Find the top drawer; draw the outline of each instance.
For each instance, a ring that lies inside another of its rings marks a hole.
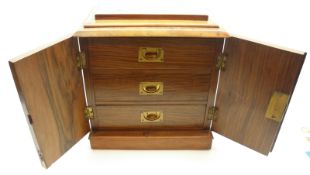
[[[105,69],[185,69],[197,71],[202,70],[206,70],[211,67],[214,67],[216,59],[222,48],[223,38],[217,38],[215,39],[209,38],[137,38],[86,38],[82,41],[87,48],[87,56],[91,74],[101,74],[101,71]],[[144,50],[140,48],[151,48]],[[146,60],[141,59],[141,57],[145,57]],[[162,56],[164,58],[157,58]],[[140,54],[140,61],[139,58],[139,53]]]

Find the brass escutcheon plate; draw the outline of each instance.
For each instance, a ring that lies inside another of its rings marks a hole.
[[[282,119],[285,111],[287,107],[289,99],[289,95],[281,92],[274,92],[269,102],[269,104],[266,112],[265,115],[266,118],[274,120],[278,122],[281,122]]]

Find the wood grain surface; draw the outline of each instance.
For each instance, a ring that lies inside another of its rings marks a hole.
[[[96,130],[101,129],[117,129],[121,130],[128,129],[181,129],[179,128],[187,129],[191,129],[195,128],[198,129],[202,129],[203,125],[205,110],[205,105],[122,105],[120,106],[97,106],[95,113],[95,119],[91,120],[93,128]],[[140,117],[141,112],[148,112],[151,111],[161,111],[163,114],[163,121],[157,122],[141,122]]]
[[[103,69],[189,69],[195,72],[206,70],[208,70],[210,66],[213,66],[220,50],[222,46],[222,39],[210,39],[188,38],[90,38],[87,40],[88,46],[87,50],[90,70],[92,74],[99,73]],[[160,63],[148,63],[138,62],[138,52],[140,47],[145,47],[162,48],[164,51],[164,62]]]
[[[282,50],[253,42],[236,38],[229,38],[226,42],[226,46],[225,51],[228,55],[225,69],[221,75],[217,105],[219,107],[218,116],[214,123],[214,131],[215,131],[239,143],[264,154],[268,154],[271,151],[281,125],[282,124],[264,117],[271,95],[276,91],[292,95],[300,71],[303,64],[305,55]]]
[[[85,106],[81,77],[80,73],[76,67],[76,61],[77,45],[75,38],[69,38],[24,58],[22,58],[9,62],[15,82],[24,110],[26,117],[31,117],[31,121],[29,121],[31,131],[33,131],[33,136],[39,153],[43,163],[47,168],[85,135],[89,130],[88,122],[84,117],[83,110]]]
[[[91,145],[92,149],[123,149],[156,150],[170,150],[168,149],[177,150],[182,150],[186,149],[190,150],[203,149],[210,149],[212,142],[212,135],[210,131],[204,130],[194,130],[192,131],[187,130],[183,131],[95,131],[91,133],[90,138]]]
[[[169,110],[179,115],[181,119],[185,114],[188,119],[177,122],[165,122],[163,126],[172,128],[190,127],[197,126],[198,122],[200,129],[205,121],[203,112],[195,113],[191,113],[197,108],[202,109],[205,113],[205,108],[209,97],[214,95],[214,88],[212,89],[213,94],[209,94],[210,82],[216,85],[216,60],[222,48],[223,39],[180,38],[82,38],[81,41],[84,51],[86,52],[88,65],[86,69],[90,85],[89,89],[91,92],[92,99],[91,103],[95,109],[98,122],[92,122],[95,128],[123,128],[133,128],[142,127],[132,117],[124,115],[123,111],[127,112],[125,107],[115,105],[133,105],[133,109],[137,114],[137,109],[143,109],[145,105],[167,105]],[[164,49],[164,63],[148,63],[138,62],[138,53],[139,47],[158,47]],[[139,82],[163,82],[164,86],[163,95],[159,96],[143,96],[139,95]],[[176,105],[190,105],[193,109],[187,108],[192,115],[193,121],[190,120],[190,115],[180,108]],[[122,114],[124,120],[120,120],[119,114]],[[171,110],[174,105],[178,110]],[[196,120],[194,116],[199,116],[199,121]],[[105,109],[108,105],[112,110]],[[178,118],[175,114],[171,119]],[[145,128],[150,128],[150,124]],[[153,126],[159,128],[161,126]],[[102,108],[106,110],[99,110]],[[196,108],[193,104],[197,105]]]
[[[92,75],[93,88],[94,90],[95,104],[99,105],[108,104],[111,102],[118,102],[122,103],[129,102],[151,102],[149,101],[158,102],[179,102],[196,101],[203,104],[207,104],[208,95],[208,91],[210,87],[210,74],[188,73],[176,73],[176,71],[170,70],[146,70],[113,69],[107,70],[101,74]],[[139,95],[139,86],[140,82],[163,82],[163,95]]]

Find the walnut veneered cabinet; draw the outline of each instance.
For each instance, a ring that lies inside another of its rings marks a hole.
[[[110,15],[96,14],[95,20],[87,22],[82,29],[70,37],[22,57],[14,59],[9,62],[18,92],[42,163],[47,167],[61,156],[85,135],[90,132],[90,144],[93,149],[211,149],[213,131],[266,155],[272,150],[306,55],[296,51],[290,51],[231,36],[216,25],[208,21],[208,16],[196,15]]]

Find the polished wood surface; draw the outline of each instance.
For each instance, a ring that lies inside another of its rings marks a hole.
[[[61,156],[85,135],[89,130],[88,122],[84,117],[83,110],[85,106],[81,77],[80,73],[76,67],[76,61],[77,45],[75,38],[70,38],[23,58],[20,58],[10,61],[10,65],[17,89],[24,108],[24,111],[30,125],[29,125],[43,164],[48,167]]]
[[[172,27],[118,27],[96,28],[85,28],[78,30],[80,31],[75,32],[74,36],[79,37],[169,37],[187,37],[192,38],[190,37],[203,38],[224,38],[229,37],[229,34],[224,30],[220,28],[212,28],[190,27]]]
[[[208,21],[208,16],[200,15],[109,15],[99,14],[95,16],[95,21],[88,21],[81,30],[77,31],[74,35],[80,38],[81,50],[86,53],[87,64],[84,70],[86,94],[89,105],[94,108],[95,118],[91,120],[92,130],[90,137],[91,148],[97,149],[211,149],[212,135],[209,127],[210,121],[206,119],[209,107],[213,106],[218,73],[215,66],[217,58],[222,49],[224,38],[227,38],[225,52],[229,55],[224,69],[221,74],[217,106],[219,110],[213,126],[213,130],[239,143],[264,154],[268,154],[272,149],[279,131],[282,124],[265,117],[270,97],[275,91],[287,94],[291,97],[306,54],[297,52],[287,51],[243,39],[233,38],[217,25]],[[10,61],[10,65],[15,82],[38,153],[44,165],[48,167],[84,136],[89,130],[88,122],[84,117],[83,110],[85,106],[81,75],[76,66],[76,58],[78,47],[75,38],[70,38]],[[155,47],[164,49],[164,61],[156,63],[138,62],[138,51],[140,47]],[[138,90],[140,82],[162,82],[164,86],[164,91],[162,96],[140,96]],[[162,112],[163,120],[156,122],[141,122],[141,112]]]
[[[95,20],[138,20],[136,19],[143,20],[193,20],[204,21],[208,21],[208,15],[190,15],[172,14],[95,14]]]
[[[222,29],[217,25],[213,23],[208,21],[208,17],[205,15],[138,15],[130,14],[132,15],[106,14],[97,14],[94,21],[93,16],[87,19],[87,20],[84,24],[84,28],[81,29],[74,34],[75,36],[80,37],[181,37],[216,38],[220,38],[227,37],[230,35]]]
[[[181,129],[179,128],[188,129],[192,129],[194,128],[199,129],[203,128],[204,117],[206,105],[123,105],[119,106],[97,106],[95,113],[96,117],[92,121],[92,126],[95,130],[102,129],[117,129],[121,130],[128,129]],[[149,111],[161,111],[163,114],[163,121],[157,122],[141,122],[141,118],[140,116],[141,112],[147,112]]]
[[[111,102],[118,102],[122,103],[129,102],[180,102],[195,101],[198,103],[206,104],[208,97],[208,91],[210,87],[210,73],[206,74],[207,73],[177,73],[173,70],[137,70],[113,69],[100,72],[103,74],[92,74],[91,80],[92,78],[94,93],[94,103],[98,105],[108,104]],[[139,82],[163,82],[163,95],[139,95]]]
[[[84,23],[84,28],[93,28],[114,27],[192,27],[211,28],[219,28],[219,26],[211,22],[207,21],[198,21],[178,20],[97,20],[94,22]]]
[[[225,71],[222,72],[221,77],[217,102],[218,109],[217,118],[214,123],[214,131],[215,131],[239,143],[266,155],[271,151],[281,125],[282,124],[264,117],[267,109],[270,98],[275,90],[287,94],[292,95],[299,73],[303,64],[305,55],[282,50],[242,39],[234,38],[230,38],[226,40],[226,46],[225,51],[228,55],[225,67]]]
[[[210,149],[212,142],[212,135],[210,131],[204,130],[196,130],[190,131],[186,130],[184,131],[95,131],[91,133],[90,137],[90,141],[92,149],[122,149],[157,150],[173,150],[186,149],[190,150],[203,149]]]
[[[102,69],[186,69],[194,72],[198,72],[202,71],[206,72],[210,72],[210,67],[215,65],[216,58],[222,47],[223,39],[211,39],[189,38],[145,38],[89,38],[84,42],[87,42],[87,57],[89,60],[89,65],[91,74],[99,74]],[[140,47],[149,47],[162,48],[164,51],[164,62],[160,63],[148,63],[138,62],[138,52]]]
[[[199,121],[195,120],[189,120],[190,116],[187,112],[179,108],[173,112],[181,116],[173,115],[172,119],[185,116],[188,119],[172,122],[166,121],[162,125],[166,127],[193,127],[193,123],[201,128],[204,122],[206,122],[204,118],[209,97],[213,98],[214,94],[209,95],[210,82],[216,85],[216,59],[222,48],[223,39],[176,38],[81,38],[82,49],[86,52],[88,64],[86,70],[87,82],[90,82],[91,99],[90,103],[95,109],[98,122],[95,120],[92,122],[96,128],[134,127],[140,127],[149,128],[154,127],[149,124],[142,126],[130,117],[126,115],[128,109],[123,106],[114,106],[117,105],[137,105],[131,109],[137,113],[139,108],[144,109],[146,105],[167,105],[168,110],[173,111],[171,107],[177,107],[176,104],[185,105],[195,104],[198,107],[192,106],[193,109],[199,107],[198,113],[192,113],[194,110],[187,108],[190,113],[195,114],[192,117],[199,115]],[[147,63],[138,61],[138,52],[140,47],[147,47],[162,48],[164,51],[164,62]],[[140,82],[162,82],[164,87],[163,90],[163,95],[139,95],[139,86]],[[123,116],[126,120],[120,120],[119,115]],[[112,106],[111,110],[106,109],[106,106]],[[99,110],[103,108],[107,110]],[[123,110],[116,110],[118,108]]]
[[[247,36],[239,35],[234,34],[234,35],[229,36],[231,37],[238,38],[252,42],[263,45],[267,45],[267,46],[281,50],[283,50],[294,53],[301,55],[307,54],[304,51],[298,50],[291,48],[286,47],[282,45],[279,45],[275,43],[268,43],[261,40],[259,40],[256,38],[252,38]]]

